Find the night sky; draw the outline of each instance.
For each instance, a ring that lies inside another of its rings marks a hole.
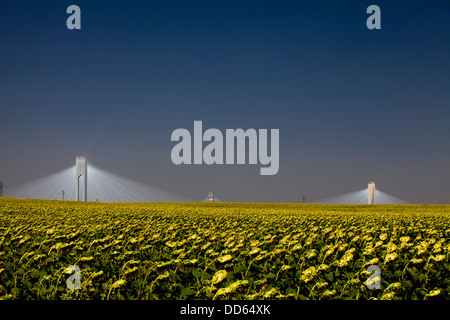
[[[303,194],[309,203],[366,188],[369,181],[374,181],[380,190],[411,203],[450,203],[450,1],[163,1],[8,1],[0,2],[0,175],[6,187],[14,187],[74,166],[76,155],[84,155],[96,167],[144,184],[170,191],[194,201],[203,200],[211,190],[223,201],[265,202],[302,202]],[[260,176],[260,165],[174,165],[171,160],[171,132],[179,127],[192,131],[194,120],[202,120],[204,129],[280,129],[280,167],[277,175]],[[73,3],[81,8],[81,30],[68,30],[66,8]],[[381,7],[381,30],[368,30],[366,8],[372,4]]]

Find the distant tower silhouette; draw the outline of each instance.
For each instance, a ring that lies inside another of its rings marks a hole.
[[[80,177],[84,177],[84,191],[83,200],[87,202],[87,160],[85,156],[77,156],[76,161],[76,192],[75,199],[76,201],[80,201],[80,189],[79,191],[80,183]]]
[[[0,197],[4,196],[3,195],[3,183],[1,178],[0,180]]]
[[[368,204],[375,204],[375,182],[369,182],[368,187]]]
[[[214,192],[208,192],[208,202],[214,202]]]

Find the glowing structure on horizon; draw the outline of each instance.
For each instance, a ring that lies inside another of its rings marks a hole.
[[[87,160],[85,156],[77,156],[76,159],[76,187],[75,200],[77,201],[81,201],[80,196],[80,178],[83,177],[84,179],[84,189],[83,200],[87,202]]]
[[[375,182],[369,182],[368,187],[368,204],[375,204]]]
[[[214,202],[214,192],[208,192],[208,202]]]

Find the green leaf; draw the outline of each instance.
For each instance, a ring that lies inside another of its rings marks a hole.
[[[180,295],[183,297],[185,297],[193,295],[197,292],[196,291],[188,287],[186,287],[182,289]]]
[[[196,270],[195,268],[192,272],[192,273],[195,278],[199,278],[203,275],[200,274],[202,273],[200,269],[198,267]]]
[[[233,269],[233,273],[236,274],[238,274],[242,272],[244,272],[248,269],[243,265],[238,264],[240,265],[235,265]]]
[[[334,278],[334,276],[333,272],[328,272],[330,273],[325,274],[325,278],[330,282],[333,282]]]
[[[398,278],[400,278],[403,274],[404,273],[400,270],[396,270],[394,273],[394,276]]]

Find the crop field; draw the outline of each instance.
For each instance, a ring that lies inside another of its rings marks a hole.
[[[450,299],[450,205],[344,205],[290,204],[199,203],[98,203],[0,198],[0,299],[202,299],[418,299]],[[367,270],[369,266],[375,266],[379,272],[371,275]],[[76,282],[73,275],[78,275],[79,287],[72,287]]]

